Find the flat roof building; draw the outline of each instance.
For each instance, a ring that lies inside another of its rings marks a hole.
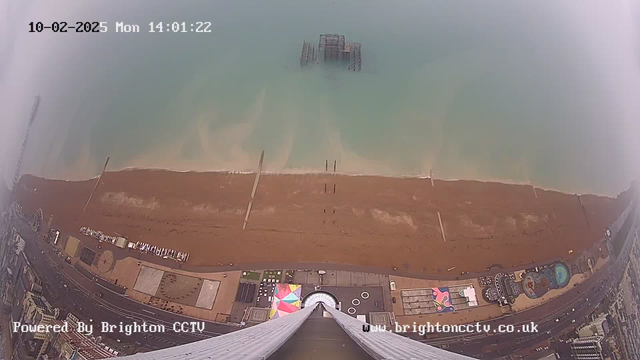
[[[52,307],[42,296],[29,291],[26,294],[23,303],[24,312],[23,319],[23,323],[31,325],[46,325],[55,323],[57,310]],[[46,351],[51,339],[51,334],[47,332],[30,332],[23,334],[23,339],[27,348],[27,354],[39,358]]]
[[[571,346],[572,358],[580,360],[603,360],[601,342],[603,338],[602,336],[592,336],[586,337],[571,340]]]
[[[604,337],[608,332],[609,327],[606,318],[607,314],[603,313],[596,318],[588,324],[579,329],[578,332],[579,337],[582,338],[599,335]]]

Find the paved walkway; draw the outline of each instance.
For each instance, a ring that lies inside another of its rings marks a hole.
[[[458,272],[435,274],[426,274],[419,272],[412,272],[405,269],[398,269],[362,266],[345,264],[323,263],[251,263],[247,264],[241,263],[228,264],[211,267],[198,267],[168,259],[164,259],[148,253],[142,253],[136,250],[129,250],[121,249],[106,243],[100,244],[97,240],[79,235],[73,235],[80,238],[83,245],[98,253],[102,251],[96,247],[100,245],[113,253],[115,261],[131,257],[164,266],[194,273],[207,273],[259,269],[283,269],[306,270],[312,269],[337,270],[371,273],[387,275],[393,275],[423,279],[442,280],[457,280],[472,279],[482,276],[494,275],[500,272],[507,271],[511,272],[565,260],[559,257],[552,258],[512,267],[502,267],[495,265],[487,271],[462,275]]]
[[[182,272],[191,273],[195,276],[200,276],[206,273],[226,273],[243,270],[278,269],[311,270],[334,270],[378,274],[417,279],[424,281],[470,282],[476,285],[478,297],[481,297],[481,288],[477,283],[477,277],[494,275],[500,272],[509,271],[517,271],[564,260],[560,258],[555,258],[510,268],[503,268],[498,265],[494,265],[486,272],[461,275],[457,272],[437,274],[428,274],[411,272],[404,269],[393,269],[342,264],[322,263],[273,263],[231,264],[212,267],[197,267],[167,259],[163,259],[154,255],[133,250],[121,249],[107,243],[101,243],[94,239],[83,235],[75,234],[74,236],[80,239],[82,245],[91,249],[98,254],[107,250],[113,253],[114,263],[130,262],[132,258]],[[460,312],[460,319],[449,318],[452,323],[465,323],[471,319],[478,321],[501,317],[502,313],[489,308],[483,309],[475,308],[464,311],[464,316]],[[383,301],[385,311],[394,312],[392,297],[388,282],[383,282]],[[190,314],[196,317],[217,321],[206,314],[201,314],[198,310],[198,315]],[[415,320],[413,316],[403,320]],[[418,320],[424,320],[424,316],[420,316]],[[58,245],[64,247],[64,241]],[[405,317],[399,311],[400,318]],[[102,249],[97,249],[98,245],[102,246]],[[131,281],[135,281],[133,274]],[[121,278],[121,282],[128,282]],[[482,310],[476,315],[477,310]]]

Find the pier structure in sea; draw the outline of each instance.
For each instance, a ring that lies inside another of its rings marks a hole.
[[[316,62],[316,60],[315,45],[308,41],[304,41],[303,44],[300,59],[300,66],[303,67],[307,66]]]
[[[321,34],[319,40],[317,50],[311,42],[307,41],[303,41],[300,59],[300,67],[306,67],[318,63],[332,62],[337,63],[345,63],[348,70],[355,71],[360,71],[362,66],[361,51],[361,44],[353,42],[346,42],[344,35],[334,34]]]

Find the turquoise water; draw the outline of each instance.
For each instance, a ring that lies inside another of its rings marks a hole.
[[[90,18],[108,21],[111,32],[104,34],[24,35],[26,40],[41,44],[47,59],[33,64],[34,85],[20,94],[21,107],[13,112],[19,119],[29,106],[25,93],[41,93],[43,100],[33,133],[26,171],[47,177],[84,178],[96,176],[108,155],[112,170],[128,167],[154,167],[181,170],[255,170],[261,150],[265,150],[266,171],[324,171],[325,159],[337,159],[342,172],[394,175],[426,175],[432,169],[435,177],[532,182],[539,186],[579,192],[615,193],[629,186],[629,150],[622,139],[623,129],[613,127],[620,115],[604,76],[607,70],[571,12],[558,6],[530,6],[490,1],[477,8],[466,2],[309,1],[269,1],[189,1],[179,4],[166,1],[114,2],[109,5],[86,5],[73,13],[48,15],[44,4],[38,12],[40,20]],[[300,69],[298,63],[302,40],[317,42],[320,33],[341,33],[349,41],[362,43],[363,69],[358,73],[329,68]],[[212,34],[147,34],[149,21],[211,21]],[[140,24],[143,34],[114,34],[115,20]]]

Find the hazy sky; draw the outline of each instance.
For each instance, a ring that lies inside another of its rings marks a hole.
[[[77,95],[100,86],[101,79],[111,71],[126,68],[126,61],[95,65],[100,62],[94,57],[106,52],[117,52],[128,39],[110,34],[80,34],[28,33],[28,23],[32,21],[44,22],[113,19],[125,20],[135,18],[168,21],[178,7],[199,6],[203,1],[94,1],[0,0],[0,158],[3,167],[2,176],[9,182],[13,174],[15,163],[26,128],[26,121],[35,95],[44,95],[39,114],[46,113],[49,106],[77,108],[82,99]],[[573,34],[577,47],[588,54],[595,70],[592,75],[603,85],[602,93],[608,94],[606,116],[602,121],[616,129],[614,137],[603,137],[597,146],[605,146],[611,142],[621,143],[630,169],[623,180],[627,181],[640,173],[638,157],[640,153],[640,99],[640,0],[572,1],[552,0],[535,2],[535,7],[543,7],[566,24],[567,31]],[[47,136],[57,136],[51,129],[71,126],[70,119],[54,119],[45,124],[37,121],[32,133],[31,146],[45,152],[50,150],[45,145]],[[501,3],[513,7],[512,1],[477,1],[470,10],[470,1],[449,2],[464,9],[465,16],[481,17],[485,14],[500,12]],[[91,113],[83,113],[74,115],[91,118]],[[532,6],[522,6],[522,11],[530,11]],[[423,2],[420,6],[428,6],[430,2]],[[227,1],[219,1],[221,8]]]

